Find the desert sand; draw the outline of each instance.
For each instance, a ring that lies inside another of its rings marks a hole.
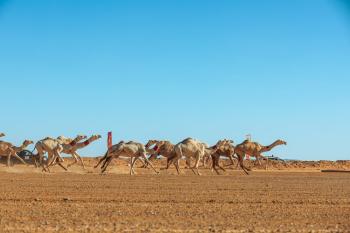
[[[150,169],[137,168],[135,176],[128,176],[128,167],[124,161],[113,164],[105,175],[100,175],[98,169],[93,169],[96,159],[85,158],[87,170],[75,165],[67,172],[56,166],[49,175],[31,166],[16,164],[8,169],[4,163],[0,164],[0,232],[150,232],[318,232],[350,232],[350,173],[322,173],[319,169],[346,169],[350,162],[298,162],[287,165],[275,161],[267,172],[257,167],[248,176],[239,170],[228,169],[223,175],[216,175],[208,169],[201,168],[202,176],[197,176],[187,169],[182,169],[182,175],[178,176],[173,168],[158,175],[154,174]],[[165,161],[156,161],[157,170],[163,165]]]

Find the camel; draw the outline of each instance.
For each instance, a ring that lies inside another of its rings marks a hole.
[[[172,153],[174,146],[170,141],[158,140],[149,140],[145,146],[147,153],[152,155],[148,158],[148,161],[152,161],[156,159],[158,157],[156,156],[162,155],[162,156],[167,158],[167,159],[172,156]],[[148,163],[146,162],[142,167],[144,168],[148,167]],[[152,150],[150,147],[152,147],[153,146]]]
[[[0,137],[2,137],[7,136],[3,133],[0,133]]]
[[[19,157],[17,153],[21,151],[27,147],[28,145],[33,144],[33,141],[29,140],[25,140],[20,147],[13,146],[11,143],[1,141],[0,144],[0,156],[7,156],[7,165],[9,168],[10,164],[11,156],[15,157],[16,158],[22,162],[23,164],[27,164],[26,163],[21,157]]]
[[[263,146],[256,142],[251,142],[250,140],[246,140],[239,144],[235,147],[235,154],[244,158],[246,154],[252,157],[255,157],[257,162],[261,165],[261,161],[260,160],[261,158],[265,160],[266,160],[265,170],[266,169],[267,171],[268,163],[268,158],[267,158],[261,154],[261,153],[269,151],[275,147],[281,145],[288,145],[285,141],[278,139],[270,145],[266,146]]]
[[[153,140],[149,140],[145,146],[147,153],[151,155],[150,156],[148,159],[149,161],[153,161],[161,154],[157,152],[159,151],[157,151],[161,143],[165,142],[166,141]],[[153,144],[155,146],[152,149],[150,148]],[[144,165],[147,167],[148,165],[149,164]]]
[[[98,163],[95,167],[96,168],[103,162],[102,166],[101,167],[101,173],[104,173],[109,165],[113,158],[117,158],[121,156],[126,156],[131,158],[130,161],[130,175],[136,174],[133,168],[134,163],[136,162],[137,158],[142,157],[150,166],[157,174],[159,173],[153,166],[151,162],[147,159],[146,155],[147,151],[144,145],[140,143],[130,141],[126,143],[122,141],[117,144],[113,145],[112,147],[108,149],[104,156],[100,159]]]
[[[173,153],[172,155],[168,160],[166,169],[168,169],[170,164],[173,163],[176,169],[178,174],[180,174],[179,169],[179,161],[184,155],[186,159],[186,165],[192,170],[194,174],[201,175],[198,169],[199,165],[200,159],[202,159],[206,152],[205,150],[207,145],[195,139],[189,138],[188,138],[174,146]],[[210,151],[206,151],[211,154],[215,152],[217,148],[221,145],[222,141],[218,141],[216,145],[212,147]],[[192,168],[190,162],[192,157],[193,158],[195,159],[195,164]]]
[[[41,165],[43,169],[43,171],[49,171],[48,165],[52,163],[52,161],[55,161],[61,167],[65,170],[67,170],[67,168],[65,168],[61,162],[63,162],[63,160],[60,155],[60,151],[62,151],[62,141],[53,138],[47,137],[46,138],[39,141],[35,144],[35,147],[38,153],[37,156],[39,159],[39,165]],[[79,135],[70,143],[75,145],[77,143],[82,140],[86,138],[87,137],[83,135]],[[48,161],[47,159],[46,168],[43,159],[45,152],[49,153],[48,154]],[[38,166],[36,162],[35,160],[36,167],[37,166]]]
[[[73,165],[78,162],[78,159],[85,170],[85,166],[81,157],[76,151],[87,146],[94,141],[95,141],[101,138],[101,135],[93,135],[85,141],[83,142],[79,142],[71,141],[71,139],[66,138],[62,138],[62,136],[58,137],[61,141],[70,142],[66,144],[62,144],[62,151],[58,151],[61,153],[70,154],[74,159],[74,161],[70,164],[67,165],[67,168]],[[58,158],[54,158],[53,160],[52,158],[52,163],[47,166],[51,166]]]
[[[221,169],[222,171],[226,171],[225,170],[222,166],[221,167],[219,162],[220,156],[223,156],[229,158],[232,164],[234,164],[234,160],[235,148],[232,140],[228,140],[224,139],[215,152],[211,154],[212,160],[212,171],[215,170],[215,171],[219,176],[219,172],[217,168],[217,167]],[[244,161],[244,157],[240,155],[237,155],[237,157],[238,163],[244,172],[248,175],[249,175],[248,171],[250,171],[250,169],[244,166],[243,159]]]

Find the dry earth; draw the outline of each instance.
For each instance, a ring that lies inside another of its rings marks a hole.
[[[274,232],[350,232],[350,173],[321,173],[317,169],[297,170],[290,169],[267,171],[253,171],[248,177],[240,171],[229,170],[225,175],[216,176],[206,169],[202,169],[203,176],[199,177],[184,169],[181,176],[176,176],[173,169],[167,172],[162,171],[160,175],[152,174],[152,170],[136,168],[139,175],[133,176],[126,175],[128,168],[122,161],[110,168],[107,175],[101,175],[90,166],[95,163],[95,159],[87,159],[87,171],[82,170],[79,166],[75,166],[66,173],[56,166],[51,174],[44,174],[38,169],[17,164],[7,169],[4,164],[0,164],[0,232],[7,232],[122,232]],[[157,168],[161,167],[158,161]]]

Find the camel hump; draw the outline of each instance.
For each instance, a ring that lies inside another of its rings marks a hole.
[[[194,140],[193,138],[189,137],[185,139],[180,143],[187,143]]]

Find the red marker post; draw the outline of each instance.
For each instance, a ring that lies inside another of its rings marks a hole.
[[[107,144],[108,150],[111,146],[112,148],[112,132],[108,132]]]

